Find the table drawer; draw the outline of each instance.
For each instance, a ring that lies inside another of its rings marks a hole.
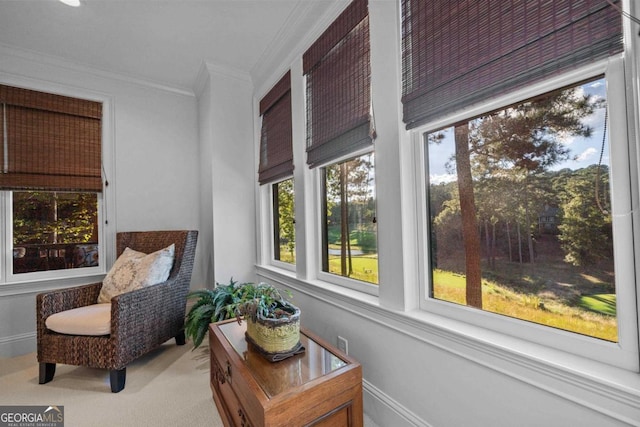
[[[243,363],[236,357],[235,359],[229,356],[228,349],[212,334],[210,341],[211,365],[211,381],[218,393],[224,403],[224,409],[227,413],[227,417],[232,419],[235,426],[240,426],[244,427],[249,426],[260,425],[257,421],[250,421],[254,418],[260,419],[260,410],[256,411],[258,415],[252,415],[248,413],[252,408],[261,407],[254,392],[255,387],[251,387],[241,372],[241,367],[237,365]]]

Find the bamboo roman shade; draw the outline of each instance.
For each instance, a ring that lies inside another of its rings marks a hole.
[[[260,113],[262,117],[259,174],[259,181],[262,185],[288,176],[293,173],[292,133],[292,121],[290,71],[260,100]]]
[[[0,114],[2,146],[0,153],[0,189],[17,190],[102,191],[101,164],[101,127],[102,107],[101,103],[8,86],[0,85]]]
[[[303,68],[307,83],[307,163],[312,167],[325,163],[371,144],[370,129],[370,57],[368,9],[366,0],[354,0],[307,51],[303,54]]]
[[[438,0],[402,0],[403,92],[404,121],[409,129],[444,116],[469,105],[512,90],[622,51],[621,15],[605,0],[579,0],[563,1],[541,0],[470,0],[460,1]]]

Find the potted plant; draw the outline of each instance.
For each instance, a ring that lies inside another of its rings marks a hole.
[[[284,298],[283,293],[272,285],[264,283],[255,284],[246,283],[236,288],[232,297],[233,302],[227,306],[228,316],[237,318],[239,323],[244,319],[247,323],[246,339],[257,348],[260,353],[268,359],[273,361],[280,360],[304,350],[300,343],[300,310]],[[290,297],[288,290],[286,294]]]
[[[201,344],[208,330],[209,324],[235,317],[233,313],[226,308],[234,302],[234,294],[238,289],[237,283],[231,279],[229,284],[225,285],[217,283],[215,289],[200,289],[190,292],[187,298],[192,299],[197,298],[197,301],[192,305],[187,314],[185,321],[185,332],[186,336],[192,339],[195,349]]]

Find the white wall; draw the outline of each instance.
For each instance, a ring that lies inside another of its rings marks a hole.
[[[249,73],[205,63],[200,72],[197,85],[200,118],[201,188],[202,199],[207,207],[203,207],[203,222],[205,229],[212,229],[213,239],[209,269],[206,273],[207,286],[211,287],[215,282],[228,283],[230,279],[241,282],[255,281],[255,266],[257,253],[256,238],[254,189],[257,178],[253,142],[253,87]]]
[[[108,231],[168,229],[199,229],[199,158],[197,101],[194,95],[169,88],[64,62],[58,59],[0,47],[0,82],[54,92],[93,96],[109,100],[111,118],[107,132],[114,146],[106,148],[108,157],[114,155],[113,169],[106,171],[110,186],[106,194],[111,194],[106,207],[109,218]],[[0,358],[35,350],[35,295],[39,290],[80,283],[75,280],[43,284],[26,284],[20,288],[9,291],[0,284]],[[199,247],[192,282],[193,287],[204,286],[202,252]],[[208,236],[202,234],[199,238],[206,241]]]

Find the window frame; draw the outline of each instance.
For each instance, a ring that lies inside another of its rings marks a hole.
[[[52,270],[41,272],[14,274],[9,271],[12,260],[12,245],[11,234],[8,230],[12,229],[12,209],[9,191],[0,192],[0,258],[0,296],[39,292],[101,281],[115,260],[116,224],[115,210],[108,207],[115,206],[115,143],[114,102],[111,96],[83,89],[32,79],[3,75],[0,79],[0,83],[11,86],[21,87],[32,90],[95,101],[102,103],[102,123],[101,127],[102,149],[103,190],[98,195],[99,266],[76,269]]]
[[[104,245],[102,244],[103,232],[103,193],[97,191],[98,250],[99,265],[91,267],[71,268],[23,273],[16,274],[12,271],[13,257],[12,249],[13,247],[13,191],[8,190],[0,191],[0,196],[3,200],[1,206],[3,210],[0,216],[4,216],[5,220],[3,224],[4,237],[3,241],[4,249],[0,250],[4,255],[0,269],[2,272],[2,281],[7,283],[22,282],[29,282],[47,279],[57,279],[73,277],[82,277],[90,275],[99,274],[104,271],[103,261],[104,257]]]
[[[315,221],[318,225],[317,229],[316,262],[317,267],[316,276],[319,280],[364,293],[369,295],[378,296],[379,292],[380,283],[375,284],[323,271],[324,243],[325,233],[323,209],[326,207],[324,173],[325,168],[337,164],[375,152],[374,146],[370,146],[350,153],[325,164],[318,165],[313,171],[318,174],[317,208]],[[376,187],[376,205],[377,203],[377,185]],[[380,263],[378,259],[378,269],[380,269]]]
[[[628,118],[623,59],[620,55],[532,85],[526,88],[468,108],[452,115],[412,130],[410,135],[414,152],[416,176],[416,209],[418,236],[418,268],[419,306],[420,310],[476,325],[480,325],[485,329],[533,342],[638,372],[640,368],[638,337],[638,316],[636,304],[637,273],[634,266],[634,248],[639,242],[632,238],[634,227],[631,207],[632,193],[638,191],[637,161],[633,156],[633,142],[629,137],[627,127]],[[607,103],[609,110],[609,133],[611,164],[611,177],[616,284],[618,331],[618,343],[610,342],[506,316],[455,304],[430,297],[430,288],[429,223],[427,182],[428,162],[425,134],[532,97],[603,74],[607,87]]]
[[[268,225],[264,230],[269,230],[268,234],[268,238],[265,239],[268,246],[267,255],[268,253],[269,264],[279,268],[285,269],[294,272],[296,271],[296,262],[290,263],[276,259],[275,256],[275,240],[276,232],[275,228],[276,220],[276,213],[274,210],[274,201],[276,197],[273,190],[275,185],[287,180],[291,179],[294,183],[293,189],[294,193],[294,221],[296,212],[295,201],[295,181],[293,176],[288,176],[277,180],[261,185],[265,191],[265,206],[268,207]]]

